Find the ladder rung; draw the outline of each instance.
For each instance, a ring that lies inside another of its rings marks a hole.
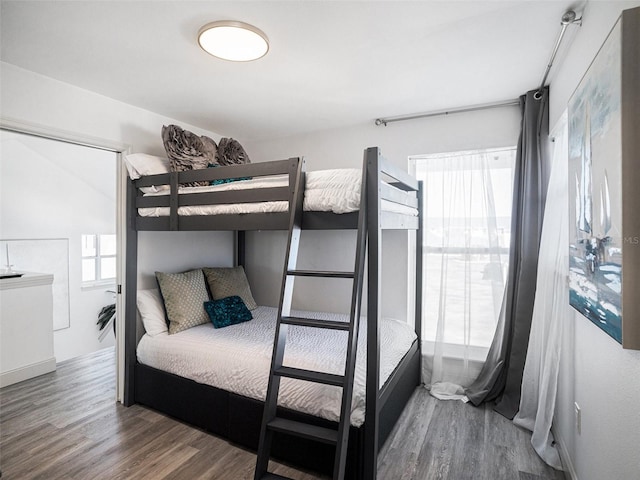
[[[300,326],[320,328],[342,330],[349,330],[351,325],[350,322],[335,321],[306,318],[296,317],[286,317],[281,317],[281,322],[287,324]]]
[[[324,443],[335,445],[337,442],[338,432],[335,430],[290,420],[281,418],[275,418],[269,422],[268,421],[267,427],[272,430]]]
[[[332,278],[354,278],[354,272],[323,271],[303,270],[288,270],[286,275],[297,276],[317,277]]]
[[[274,374],[284,377],[331,385],[338,386],[344,386],[344,376],[302,369],[283,366],[275,370]]]
[[[288,477],[286,477],[273,473],[268,472],[260,478],[262,479],[260,480],[293,480]]]

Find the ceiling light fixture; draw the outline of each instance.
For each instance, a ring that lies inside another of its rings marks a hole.
[[[266,35],[259,29],[251,25],[237,21],[216,21],[208,24],[202,27],[198,34],[198,43],[206,52],[216,57],[226,60],[241,62],[255,60],[264,56],[269,51],[269,43]]]

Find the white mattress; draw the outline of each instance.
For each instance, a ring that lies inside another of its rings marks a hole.
[[[215,330],[211,324],[202,325],[171,335],[143,336],[137,348],[138,361],[146,365],[244,396],[260,400],[265,400],[275,328],[277,309],[262,306],[252,311],[254,319],[248,322]],[[347,332],[324,329],[290,326],[283,365],[343,375],[346,352]],[[341,388],[292,379],[282,378],[278,405],[334,421],[339,420]],[[384,384],[410,347],[416,336],[414,331],[406,324],[394,319],[383,319],[381,326],[380,386]],[[363,318],[360,329],[351,418],[351,425],[360,426],[364,422],[365,408],[366,359],[366,322]],[[347,316],[329,313],[296,312],[292,315],[347,321]]]
[[[359,209],[361,179],[362,172],[358,169],[335,169],[306,172],[305,196],[303,207],[305,211],[330,212],[339,214],[353,212]],[[289,202],[283,201],[213,205],[183,206],[178,208],[178,215],[185,216],[212,215],[281,212],[287,212]],[[284,187],[288,186],[288,178],[285,174],[233,182],[214,186],[192,187],[179,187],[179,194],[212,192],[231,191],[250,189]],[[145,217],[154,217],[169,216],[170,207],[148,207],[138,209],[139,215]],[[383,201],[382,208],[387,211],[416,216],[417,210],[391,202]],[[167,196],[169,192],[167,188],[161,188],[144,196]]]

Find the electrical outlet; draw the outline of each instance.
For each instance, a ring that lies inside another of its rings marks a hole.
[[[579,435],[581,434],[581,409],[577,402],[574,403],[575,417],[575,424],[576,430]]]

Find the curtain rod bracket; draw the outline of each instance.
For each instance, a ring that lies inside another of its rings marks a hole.
[[[561,17],[561,30],[553,50],[542,80],[540,86],[534,94],[534,99],[539,100],[542,98],[542,94],[547,78],[549,74],[563,38],[566,30],[569,25],[575,25],[582,26],[582,21],[583,17],[576,18],[576,14],[573,10],[569,10]]]

